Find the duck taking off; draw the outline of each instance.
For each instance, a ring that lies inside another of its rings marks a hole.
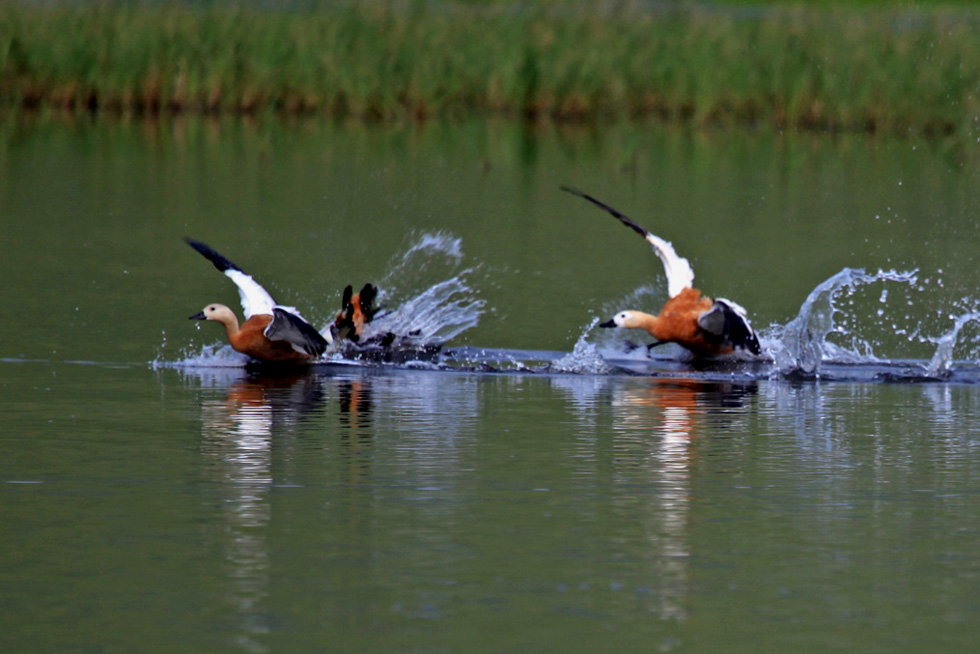
[[[670,243],[648,231],[617,210],[578,190],[562,186],[562,190],[578,196],[605,210],[646,239],[662,262],[667,276],[669,298],[658,315],[629,310],[619,312],[610,320],[599,325],[603,327],[643,328],[657,340],[648,347],[671,342],[681,345],[697,357],[729,354],[737,350],[745,350],[757,356],[761,350],[758,339],[748,320],[745,309],[732,301],[720,298],[713,300],[704,296],[692,286],[694,273],[687,259],[678,256]]]
[[[222,304],[209,304],[201,312],[189,318],[193,320],[211,320],[221,323],[225,328],[229,342],[235,350],[260,361],[279,363],[307,363],[322,355],[332,340],[330,334],[322,335],[300,315],[295,308],[279,305],[265,289],[239,267],[202,242],[186,238],[186,242],[211,262],[220,271],[232,280],[238,288],[246,320],[240,327],[237,317],[232,309]]]
[[[358,294],[353,294],[353,289],[351,285],[346,286],[342,297],[341,310],[329,329],[335,340],[347,339],[355,343],[359,342],[366,324],[372,322],[375,316],[376,310],[373,304],[378,295],[378,289],[368,282]]]

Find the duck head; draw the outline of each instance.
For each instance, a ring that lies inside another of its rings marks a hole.
[[[224,324],[233,323],[237,325],[238,320],[233,311],[225,305],[221,304],[209,304],[200,312],[189,317],[192,320],[207,320],[216,321]]]
[[[641,316],[646,315],[639,312],[626,310],[618,313],[610,320],[600,324],[599,327],[606,328],[612,328],[616,327],[627,328],[636,328],[642,326]]]

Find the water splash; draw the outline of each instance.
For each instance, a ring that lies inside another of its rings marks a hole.
[[[917,271],[899,272],[893,270],[868,273],[862,269],[845,268],[819,285],[809,294],[796,317],[784,326],[777,326],[764,338],[764,342],[772,354],[778,371],[784,375],[790,374],[819,375],[821,363],[826,359],[853,362],[875,360],[872,344],[856,338],[852,339],[852,350],[826,341],[831,333],[847,333],[841,328],[837,319],[842,310],[838,303],[841,295],[850,296],[860,287],[879,282],[893,282],[914,285],[917,280]],[[881,303],[885,302],[889,296],[886,291],[878,298]]]
[[[552,362],[548,367],[549,372],[604,375],[612,372],[613,368],[599,352],[597,346],[586,340],[592,331],[601,319],[596,316],[584,330],[576,342],[572,352]]]
[[[389,266],[389,271],[380,284],[379,306],[393,307],[381,313],[365,330],[365,338],[389,333],[413,343],[440,346],[477,325],[485,307],[485,302],[469,284],[469,278],[477,272],[476,268],[460,269],[464,258],[461,239],[444,232],[422,234],[416,237],[403,254],[395,258]]]
[[[392,335],[395,339],[391,347],[399,351],[399,362],[409,364],[412,354],[431,359],[441,346],[477,324],[484,311],[485,303],[468,281],[479,268],[462,268],[464,258],[461,239],[443,232],[415,235],[402,254],[396,255],[388,265],[388,272],[378,284],[380,291],[378,303],[382,310],[373,322],[366,326],[364,337]],[[178,362],[168,363],[159,358],[151,364],[155,367],[197,368],[202,367],[243,367],[250,360],[223,343],[203,346],[199,352],[184,352]],[[348,357],[360,358],[357,348],[346,342],[328,355],[326,360],[337,361]],[[329,322],[320,332],[329,330]]]
[[[407,250],[401,257],[401,267],[406,266],[413,262],[416,255],[421,255],[428,258],[434,253],[442,254],[457,261],[461,261],[463,257],[462,246],[462,240],[444,232],[439,231],[435,233],[423,233]],[[393,270],[397,269],[396,265]]]
[[[251,360],[246,356],[234,350],[231,346],[226,344],[215,343],[202,346],[198,352],[185,350],[178,361],[169,362],[159,358],[151,363],[153,369],[170,368],[192,369],[197,368],[243,368]]]
[[[936,377],[948,375],[953,363],[953,352],[962,329],[971,322],[980,322],[980,313],[970,313],[959,316],[950,316],[954,321],[954,326],[947,332],[941,336],[931,340],[936,344],[936,351],[926,367],[926,374]]]
[[[392,258],[386,267],[388,271],[378,284],[382,294],[378,301],[401,302],[407,296],[417,293],[419,288],[427,288],[439,282],[458,275],[464,258],[461,239],[445,232],[440,231],[433,233],[424,233],[412,237],[404,252]]]
[[[431,286],[417,295],[406,300],[395,308],[385,313],[365,327],[365,338],[388,333],[420,343],[441,345],[478,324],[486,302],[476,297],[474,292],[466,282],[466,278],[473,270],[464,270],[459,275]]]

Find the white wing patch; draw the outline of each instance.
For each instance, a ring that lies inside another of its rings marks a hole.
[[[254,315],[261,314],[273,315],[273,308],[277,306],[271,295],[249,275],[237,269],[232,268],[224,271],[224,274],[234,282],[238,288],[244,313],[246,320]]]
[[[747,321],[747,310],[740,305],[730,300],[723,298],[716,298],[715,301],[726,305]]]
[[[664,264],[665,272],[667,277],[669,297],[674,297],[693,284],[694,273],[687,259],[678,256],[670,243],[651,233],[621,212],[589,195],[571,187],[562,186],[561,189],[586,200],[603,209],[618,219],[625,225],[645,238],[653,247],[655,252]]]
[[[645,235],[646,240],[651,243],[655,252],[663,263],[668,283],[668,289],[669,297],[674,297],[679,294],[685,289],[693,286],[694,273],[687,259],[677,255],[671,243],[647,231]],[[740,309],[736,304],[729,302]]]

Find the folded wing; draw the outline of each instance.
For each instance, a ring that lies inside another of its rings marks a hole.
[[[712,308],[702,314],[698,318],[698,323],[701,329],[718,338],[724,344],[734,348],[746,350],[755,355],[760,354],[761,349],[757,336],[749,323],[745,309],[739,305],[729,300],[719,298],[715,300]]]
[[[271,312],[273,316],[272,322],[265,328],[264,333],[267,338],[274,341],[286,341],[298,352],[312,356],[321,356],[327,347],[329,342],[318,331],[298,315],[279,307],[274,307]]]

